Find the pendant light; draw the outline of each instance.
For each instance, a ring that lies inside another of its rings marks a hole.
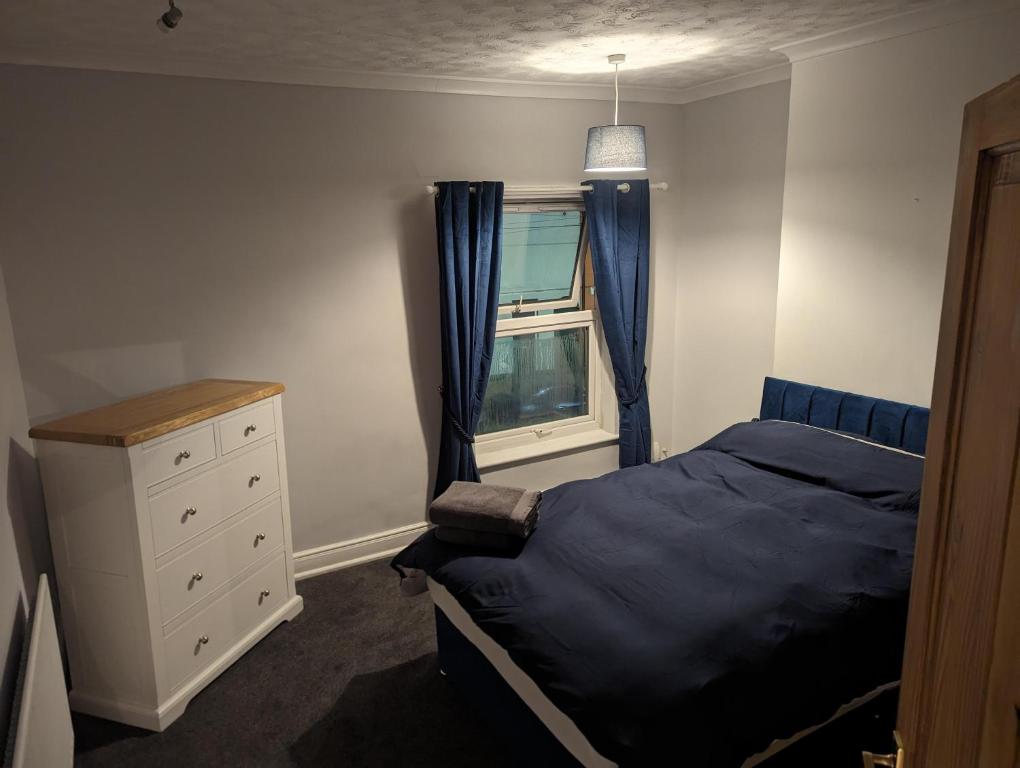
[[[619,88],[618,83],[619,65],[626,60],[625,54],[615,54],[608,57],[608,62],[615,66],[614,85],[615,92],[614,113],[614,124],[592,127],[588,131],[585,164],[585,172],[622,172],[647,170],[645,128],[640,125],[619,125]]]

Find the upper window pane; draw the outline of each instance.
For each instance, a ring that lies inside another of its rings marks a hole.
[[[503,242],[500,290],[500,305],[566,300],[571,297],[576,273],[583,226],[583,213],[579,210],[528,212],[504,211]]]

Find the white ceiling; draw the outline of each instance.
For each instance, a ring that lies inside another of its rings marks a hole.
[[[377,73],[573,84],[610,82],[612,73],[604,58],[619,51],[629,55],[621,75],[622,85],[680,90],[785,63],[773,47],[906,12],[940,5],[942,0],[594,0],[517,0],[513,3],[464,0],[177,0],[185,16],[176,31],[161,33],[154,22],[166,8],[166,0],[3,0],[0,4],[0,61],[172,72],[184,65],[199,75],[203,64],[227,66],[232,76],[271,79],[254,73],[296,68],[337,73]]]

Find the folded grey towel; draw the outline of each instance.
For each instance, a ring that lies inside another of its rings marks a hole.
[[[443,526],[439,526],[434,529],[436,538],[441,541],[462,546],[481,548],[503,551],[516,551],[520,549],[524,542],[523,538],[502,533],[495,533],[486,531],[468,530]]]
[[[429,521],[439,526],[475,531],[501,534],[523,538],[527,537],[536,523],[542,494],[538,491],[469,482],[454,481],[446,491],[432,502],[428,516]]]

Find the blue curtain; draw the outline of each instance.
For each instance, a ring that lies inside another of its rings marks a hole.
[[[619,458],[621,468],[642,464],[651,461],[650,413],[645,380],[646,369],[644,364],[647,328],[649,266],[649,189],[647,180],[629,181],[630,191],[625,193],[617,190],[620,180],[583,181],[593,186],[593,191],[584,194],[598,306],[615,376],[615,387],[619,405]]]
[[[502,210],[504,186],[502,182],[444,182],[438,184],[439,190],[436,200],[436,216],[440,270],[440,297],[443,375],[442,395],[444,407],[438,469],[434,493],[437,497],[455,480],[480,481],[473,449],[474,435],[480,418],[493,350],[497,317],[502,235]]]

